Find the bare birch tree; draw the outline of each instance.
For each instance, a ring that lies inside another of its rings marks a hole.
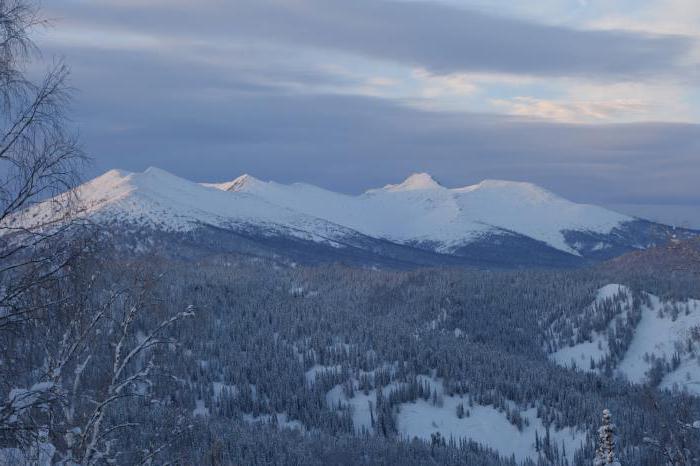
[[[85,157],[74,135],[70,132],[66,112],[70,97],[67,66],[60,62],[51,67],[40,82],[35,83],[27,79],[25,69],[38,53],[28,35],[36,27],[44,24],[35,8],[25,0],[0,0],[0,331],[31,317],[39,309],[27,305],[25,297],[38,287],[57,278],[76,251],[63,234],[75,225],[71,220],[75,204],[73,195],[60,193],[70,193],[78,179],[79,169]],[[28,218],[29,208],[50,198],[45,215]]]
[[[76,236],[63,234],[74,226],[70,219],[72,196],[54,196],[73,187],[78,179],[78,168],[85,158],[76,139],[68,129],[66,111],[70,95],[67,83],[68,69],[62,62],[55,63],[38,83],[27,78],[26,68],[39,55],[29,36],[33,29],[45,24],[36,7],[25,0],[0,0],[0,439],[6,443],[24,445],[39,434],[37,425],[28,414],[35,407],[44,405],[58,396],[56,388],[50,381],[37,375],[40,371],[32,366],[34,357],[18,350],[17,343],[27,327],[32,325],[58,303],[42,298],[46,285],[62,279],[64,270],[80,250],[74,243]],[[56,204],[51,204],[62,217],[51,215],[29,221],[24,217],[28,209],[41,201],[54,198]],[[10,385],[20,381],[25,382],[24,389]]]

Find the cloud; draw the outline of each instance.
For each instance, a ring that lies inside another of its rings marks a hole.
[[[555,97],[543,98],[525,94],[506,98],[494,98],[491,102],[496,109],[514,115],[551,119],[556,121],[585,123],[658,121],[675,122],[690,122],[697,121],[700,114],[692,99],[692,95],[687,89],[664,81],[603,83],[563,80],[559,82],[552,80],[547,88],[550,92],[558,87],[560,91]]]
[[[412,74],[413,78],[420,82],[422,86],[422,93],[424,97],[432,98],[439,97],[446,95],[461,96],[466,96],[471,95],[478,91],[478,87],[469,75],[461,73],[455,73],[444,75],[436,75],[422,68],[414,69]]]
[[[107,27],[199,40],[218,41],[249,39],[323,49],[330,49],[424,68],[435,74],[467,72],[491,72],[556,76],[581,76],[603,78],[637,77],[665,73],[674,68],[690,48],[691,42],[685,37],[616,31],[584,30],[548,25],[430,2],[402,2],[382,0],[238,0],[232,3],[210,0],[198,2],[151,2],[147,3],[102,2],[90,3],[62,0],[59,8],[74,21],[100,28]]]
[[[511,99],[497,99],[493,100],[494,105],[505,108],[508,113],[514,115],[550,119],[563,122],[580,122],[603,121],[612,119],[618,115],[623,114],[629,117],[629,114],[645,114],[647,109],[645,102],[634,100],[617,99],[606,101],[560,101],[540,99],[522,96]]]
[[[601,3],[602,13],[584,25],[589,28],[600,30],[613,29],[656,34],[672,34],[685,36],[689,41],[690,48],[678,63],[679,67],[685,70],[682,77],[689,85],[697,87],[700,83],[700,74],[697,67],[700,62],[700,3],[696,0],[649,0],[635,4],[633,8],[622,8],[614,2]]]

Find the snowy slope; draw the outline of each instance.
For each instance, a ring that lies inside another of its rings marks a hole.
[[[618,368],[630,381],[640,383],[647,380],[647,372],[653,365],[645,358],[646,354],[669,361],[674,354],[680,350],[680,355],[685,357],[683,353],[692,328],[700,326],[700,301],[690,300],[686,302],[664,303],[657,297],[649,294],[651,305],[643,307],[641,320],[635,331],[635,336]],[[689,371],[693,374],[691,379],[697,381],[700,377],[700,365],[698,359],[682,357],[688,367],[680,368],[681,372],[675,376],[669,373],[670,379],[668,385],[675,381],[685,384],[685,379],[679,381],[677,376]],[[674,320],[671,310],[674,305],[680,310],[677,316]]]
[[[230,192],[252,194],[271,203],[342,225],[370,236],[383,238],[402,243],[434,243],[441,252],[449,252],[478,238],[485,233],[508,231],[518,233],[543,242],[557,249],[574,254],[579,254],[566,241],[562,231],[569,230],[587,231],[606,234],[616,227],[632,218],[595,206],[575,204],[530,183],[489,180],[470,186],[452,189],[443,187],[426,173],[413,174],[401,183],[367,191],[359,196],[343,195],[306,184],[297,183],[290,185],[259,181],[248,174],[226,183],[205,185]]]
[[[659,297],[647,293],[648,302],[641,304],[641,318],[634,329],[633,338],[615,370],[632,383],[645,383],[649,381],[649,376],[655,360],[663,361],[664,371],[659,386],[663,388],[676,388],[700,395],[700,358],[698,354],[700,342],[697,337],[693,338],[693,331],[700,331],[700,300],[690,300],[679,302],[664,302]],[[579,369],[590,370],[588,363],[592,357],[596,362],[609,355],[607,334],[615,324],[614,318],[605,332],[593,333],[591,340],[573,346],[561,348],[550,356],[555,362],[565,367],[571,367],[573,361]],[[622,314],[626,314],[632,305],[631,290],[621,285],[608,285],[600,290],[596,300],[602,300],[620,293],[625,293],[629,296],[622,306]],[[678,367],[674,368],[671,363],[674,355],[678,358]]]
[[[566,238],[564,232],[571,231],[605,235],[632,218],[595,206],[575,204],[530,183],[488,180],[475,185],[451,189],[442,186],[426,174],[414,174],[401,183],[371,190],[357,196],[345,195],[302,183],[288,185],[260,181],[246,174],[230,182],[215,184],[200,184],[188,181],[156,168],[150,168],[140,174],[113,170],[79,187],[78,192],[85,205],[84,215],[101,222],[128,223],[171,231],[189,231],[203,224],[229,229],[261,231],[269,235],[286,235],[338,246],[344,238],[361,236],[408,245],[420,245],[434,251],[448,254],[491,235],[521,235],[538,241],[554,249],[575,255],[580,253]],[[16,222],[36,221],[56,215],[49,202],[32,208]]]
[[[142,173],[131,173],[119,170],[113,170],[77,188],[83,215],[97,222],[144,226],[170,231],[190,231],[203,224],[236,229],[253,229],[269,234],[281,234],[337,245],[333,239],[340,239],[353,233],[342,227],[268,202],[263,198],[243,193],[234,196],[229,192],[208,188],[156,168],[150,168]],[[44,221],[55,215],[52,203],[42,203],[27,210],[16,222]]]
[[[615,324],[615,319],[612,319],[605,332],[592,332],[590,339],[576,345],[563,347],[551,354],[551,358],[558,364],[565,367],[581,369],[587,371],[591,370],[590,365],[590,360],[592,359],[597,362],[609,355],[609,349],[607,333],[610,332]],[[617,296],[625,296],[622,308],[624,313],[632,307],[632,298],[631,291],[626,286],[617,284],[610,284],[599,289],[594,302],[592,306],[601,304],[606,300],[610,300]]]
[[[396,420],[399,434],[408,439],[417,438],[430,441],[432,434],[438,432],[446,439],[457,439],[472,440],[496,451],[502,456],[507,457],[514,456],[519,463],[527,459],[537,460],[538,456],[535,439],[537,434],[541,438],[545,438],[546,428],[538,417],[536,407],[525,410],[520,413],[529,423],[520,430],[509,422],[505,414],[491,405],[485,406],[476,404],[470,407],[466,397],[452,396],[445,394],[442,380],[425,376],[421,379],[427,382],[441,400],[438,404],[420,398],[414,402],[404,403],[399,406]],[[335,386],[326,396],[326,404],[331,408],[348,407],[352,410],[354,428],[359,432],[365,431],[372,432],[370,406],[376,406],[377,390],[370,390],[367,395],[358,390],[351,399],[344,395],[341,386]],[[585,433],[569,428],[561,430],[551,429],[550,436],[555,444],[564,445],[571,456],[585,442]],[[461,418],[457,417],[457,407],[461,403],[470,414]],[[397,387],[392,383],[383,388],[384,397]]]

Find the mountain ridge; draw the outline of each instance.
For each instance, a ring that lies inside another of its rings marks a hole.
[[[207,227],[235,232],[251,238],[288,238],[313,246],[323,245],[324,251],[358,247],[368,252],[385,250],[388,244],[417,249],[444,256],[455,256],[478,262],[511,264],[517,266],[562,262],[568,264],[605,260],[627,252],[664,243],[678,233],[690,237],[698,236],[691,230],[680,230],[617,213],[594,205],[574,203],[532,183],[501,180],[485,180],[477,184],[455,188],[444,187],[427,173],[414,173],[403,181],[355,195],[338,193],[305,183],[284,184],[260,180],[247,174],[223,183],[195,183],[155,167],[137,173],[113,169],[75,189],[84,206],[83,214],[99,223],[121,226],[129,225],[152,230],[183,233]],[[18,223],[47,219],[55,214],[47,203],[35,205],[14,221]]]

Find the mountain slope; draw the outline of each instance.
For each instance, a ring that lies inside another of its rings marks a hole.
[[[228,183],[206,185],[231,192],[252,194],[272,203],[346,226],[369,236],[383,238],[404,244],[415,245],[439,252],[460,255],[469,255],[475,249],[498,246],[504,242],[522,242],[535,241],[562,252],[576,256],[604,259],[666,241],[674,234],[687,234],[679,230],[627,216],[596,206],[573,203],[531,183],[491,180],[486,180],[475,185],[451,189],[443,187],[426,173],[412,175],[401,183],[367,191],[359,196],[343,195],[305,184],[284,185],[272,182],[263,182],[246,174]]]
[[[567,244],[562,231],[570,230],[607,233],[617,226],[633,219],[598,207],[571,203],[533,184],[490,180],[471,186],[454,189],[444,188],[426,174],[414,174],[402,183],[368,191],[360,196],[342,195],[304,184],[283,185],[272,182],[262,182],[247,175],[230,182],[212,186],[233,192],[252,194],[271,203],[344,225],[368,235],[410,244],[432,244],[439,252],[452,252],[491,233],[513,232],[546,243],[550,246],[568,253],[577,254],[576,250]]]
[[[342,238],[351,233],[344,227],[304,215],[270,203],[256,196],[246,195],[233,196],[228,193],[209,189],[156,168],[150,168],[142,173],[131,173],[114,169],[76,189],[84,209],[82,214],[99,223],[118,223],[151,228],[172,232],[187,232],[204,225],[243,231],[249,229],[333,244],[333,238]],[[39,204],[25,213],[25,217],[47,218],[55,214],[50,209],[51,204]]]
[[[247,175],[220,184],[197,184],[156,168],[149,168],[141,174],[112,170],[76,189],[84,205],[84,215],[97,222],[127,229],[134,228],[181,234],[204,230],[233,233],[258,242],[264,250],[274,238],[276,254],[286,254],[280,239],[295,242],[295,247],[322,248],[325,256],[356,254],[361,250],[367,255],[387,256],[394,260],[423,265],[448,264],[546,266],[570,266],[607,258],[665,241],[672,233],[672,228],[636,219],[595,206],[573,203],[530,183],[489,180],[470,186],[451,189],[442,186],[426,173],[414,174],[401,183],[367,191],[359,196],[345,195],[302,183],[288,185],[261,181]],[[14,222],[23,223],[54,217],[51,202],[32,207]]]
[[[631,289],[622,285],[610,284],[600,289],[591,310],[596,318],[601,318],[606,311],[610,311],[608,323],[599,331],[591,331],[584,337],[579,329],[574,329],[577,337],[551,354],[551,358],[559,365],[595,372],[604,372],[608,370],[618,373],[632,383],[647,383],[664,388],[676,388],[698,395],[700,391],[700,366],[697,359],[700,331],[700,301],[695,299],[675,300],[664,300],[650,293],[642,293],[635,297]]]

